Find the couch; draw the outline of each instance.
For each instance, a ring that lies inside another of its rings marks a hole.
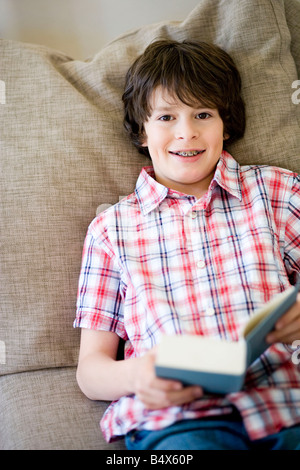
[[[78,280],[83,243],[88,225],[98,212],[133,191],[140,169],[150,162],[134,149],[123,131],[121,98],[125,73],[132,61],[152,41],[158,38],[190,39],[211,41],[226,49],[235,59],[243,78],[243,93],[247,108],[247,127],[245,137],[229,149],[241,164],[255,163],[276,165],[300,172],[300,27],[300,0],[200,0],[197,6],[183,22],[169,21],[142,27],[117,38],[92,57],[84,61],[77,60],[46,47],[2,39],[0,43],[1,207],[1,271],[0,354],[0,450],[124,450],[123,439],[108,444],[104,440],[98,425],[108,402],[91,401],[81,393],[75,377],[81,331],[72,328],[75,312]]]

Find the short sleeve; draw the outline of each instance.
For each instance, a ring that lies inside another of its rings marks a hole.
[[[84,243],[81,270],[79,278],[76,317],[73,326],[78,327],[98,330],[113,331],[126,341],[127,337],[124,327],[123,312],[123,301],[121,293],[121,280],[120,271],[115,258],[112,253],[108,253],[105,246],[93,233],[91,229],[89,229]]]

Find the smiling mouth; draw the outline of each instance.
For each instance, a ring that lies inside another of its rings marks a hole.
[[[203,153],[206,150],[193,150],[189,151],[182,151],[176,152],[170,151],[171,154],[176,155],[183,157],[193,157]]]

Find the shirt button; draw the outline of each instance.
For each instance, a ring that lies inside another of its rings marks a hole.
[[[197,217],[197,212],[196,211],[192,211],[190,214],[190,216],[193,220],[194,219]]]
[[[202,269],[205,267],[205,261],[201,260],[197,262],[197,268]]]
[[[215,312],[214,308],[212,307],[210,307],[206,309],[205,314],[209,316],[213,316]]]

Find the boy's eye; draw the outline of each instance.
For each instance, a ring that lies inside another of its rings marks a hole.
[[[207,119],[211,116],[210,114],[206,112],[202,112],[202,113],[197,114],[197,118],[200,119],[204,119],[202,120]]]
[[[158,120],[163,121],[169,121],[173,119],[173,117],[169,115],[164,115],[158,118],[160,119]]]

